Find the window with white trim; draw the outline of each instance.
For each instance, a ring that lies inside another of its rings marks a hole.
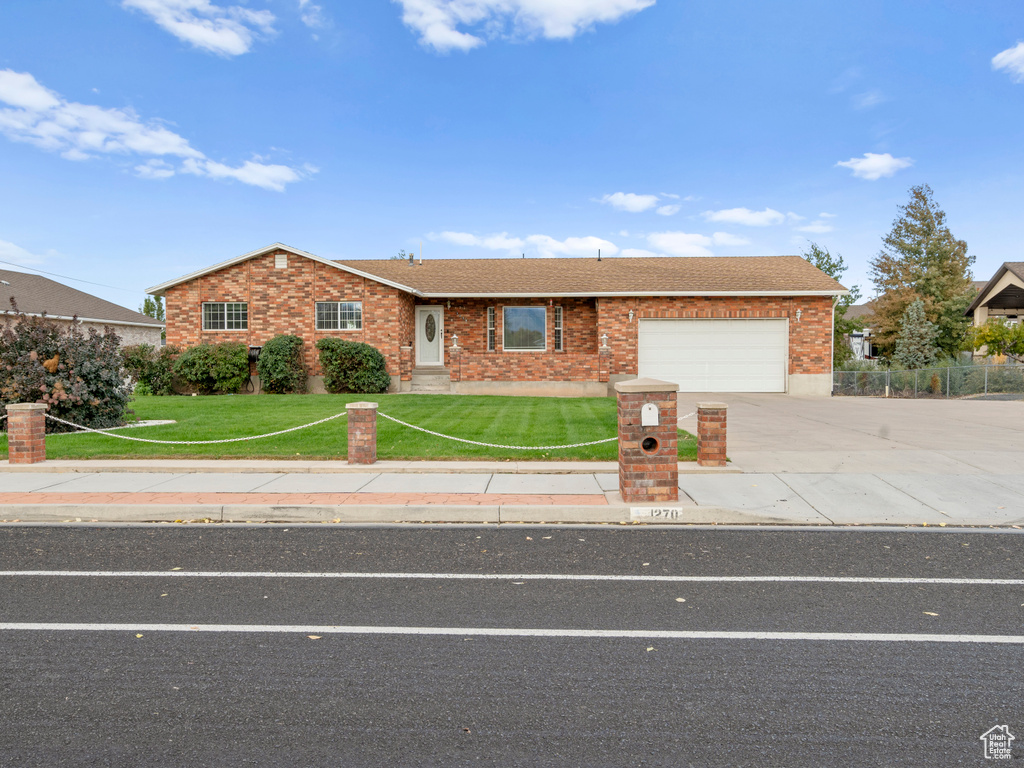
[[[508,351],[546,351],[546,308],[542,306],[510,306],[503,308],[503,350]]]
[[[316,330],[360,330],[362,326],[362,313],[361,302],[316,302]]]
[[[206,302],[202,304],[203,316],[203,330],[246,330],[248,326],[248,319],[247,302]]]
[[[487,351],[495,351],[496,347],[496,315],[494,307],[487,307]]]
[[[553,342],[554,350],[559,351],[563,351],[564,347],[563,320],[563,306],[554,307],[553,330]]]

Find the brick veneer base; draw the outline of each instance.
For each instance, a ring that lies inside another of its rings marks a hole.
[[[45,432],[45,413],[47,408],[46,404],[28,403],[20,403],[7,405],[9,464],[32,464],[46,461]]]
[[[698,462],[699,466],[723,467],[727,465],[726,454],[727,428],[727,405],[723,403],[698,403],[697,417],[698,425]]]
[[[619,384],[617,388],[619,452],[619,487],[624,503],[648,503],[673,502],[678,500],[678,459],[677,396],[675,391],[626,392],[619,390]],[[659,412],[659,427],[641,427],[641,408],[650,402],[656,405]],[[644,438],[652,437],[658,441],[658,448],[650,453],[642,448]]]
[[[348,453],[347,460],[349,464],[374,464],[377,459],[376,451],[377,443],[377,412],[378,404],[369,402],[359,402],[347,404],[348,438]]]

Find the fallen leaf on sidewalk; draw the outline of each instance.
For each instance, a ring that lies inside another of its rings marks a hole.
[[[933,616],[938,616],[940,615],[938,613],[930,612],[925,611],[927,612],[922,612],[926,615]]]
[[[647,647],[646,650],[648,652],[654,651],[656,649],[653,647]]]
[[[175,571],[182,570],[182,568],[180,567],[174,567],[169,570]]]
[[[142,638],[143,636],[143,634],[138,634],[138,633],[134,636],[137,638]]]
[[[676,602],[686,602],[685,598],[676,598]]]
[[[312,640],[316,640],[321,639],[322,636],[314,635],[308,635],[307,637]]]

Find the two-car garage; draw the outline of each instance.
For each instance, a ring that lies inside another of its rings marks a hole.
[[[638,357],[638,375],[678,383],[682,392],[786,392],[788,364],[788,321],[784,319],[695,318],[691,319],[640,319],[639,324]]]

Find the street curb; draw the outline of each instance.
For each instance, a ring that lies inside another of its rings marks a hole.
[[[0,522],[170,522],[204,520],[215,522],[350,523],[562,523],[566,524],[587,523],[620,524],[818,525],[830,527],[835,525],[826,519],[811,522],[804,518],[786,518],[718,507],[682,506],[673,518],[645,517],[631,519],[631,507],[613,505],[559,505],[537,506],[509,505],[290,505],[235,505],[27,504],[0,505]]]

